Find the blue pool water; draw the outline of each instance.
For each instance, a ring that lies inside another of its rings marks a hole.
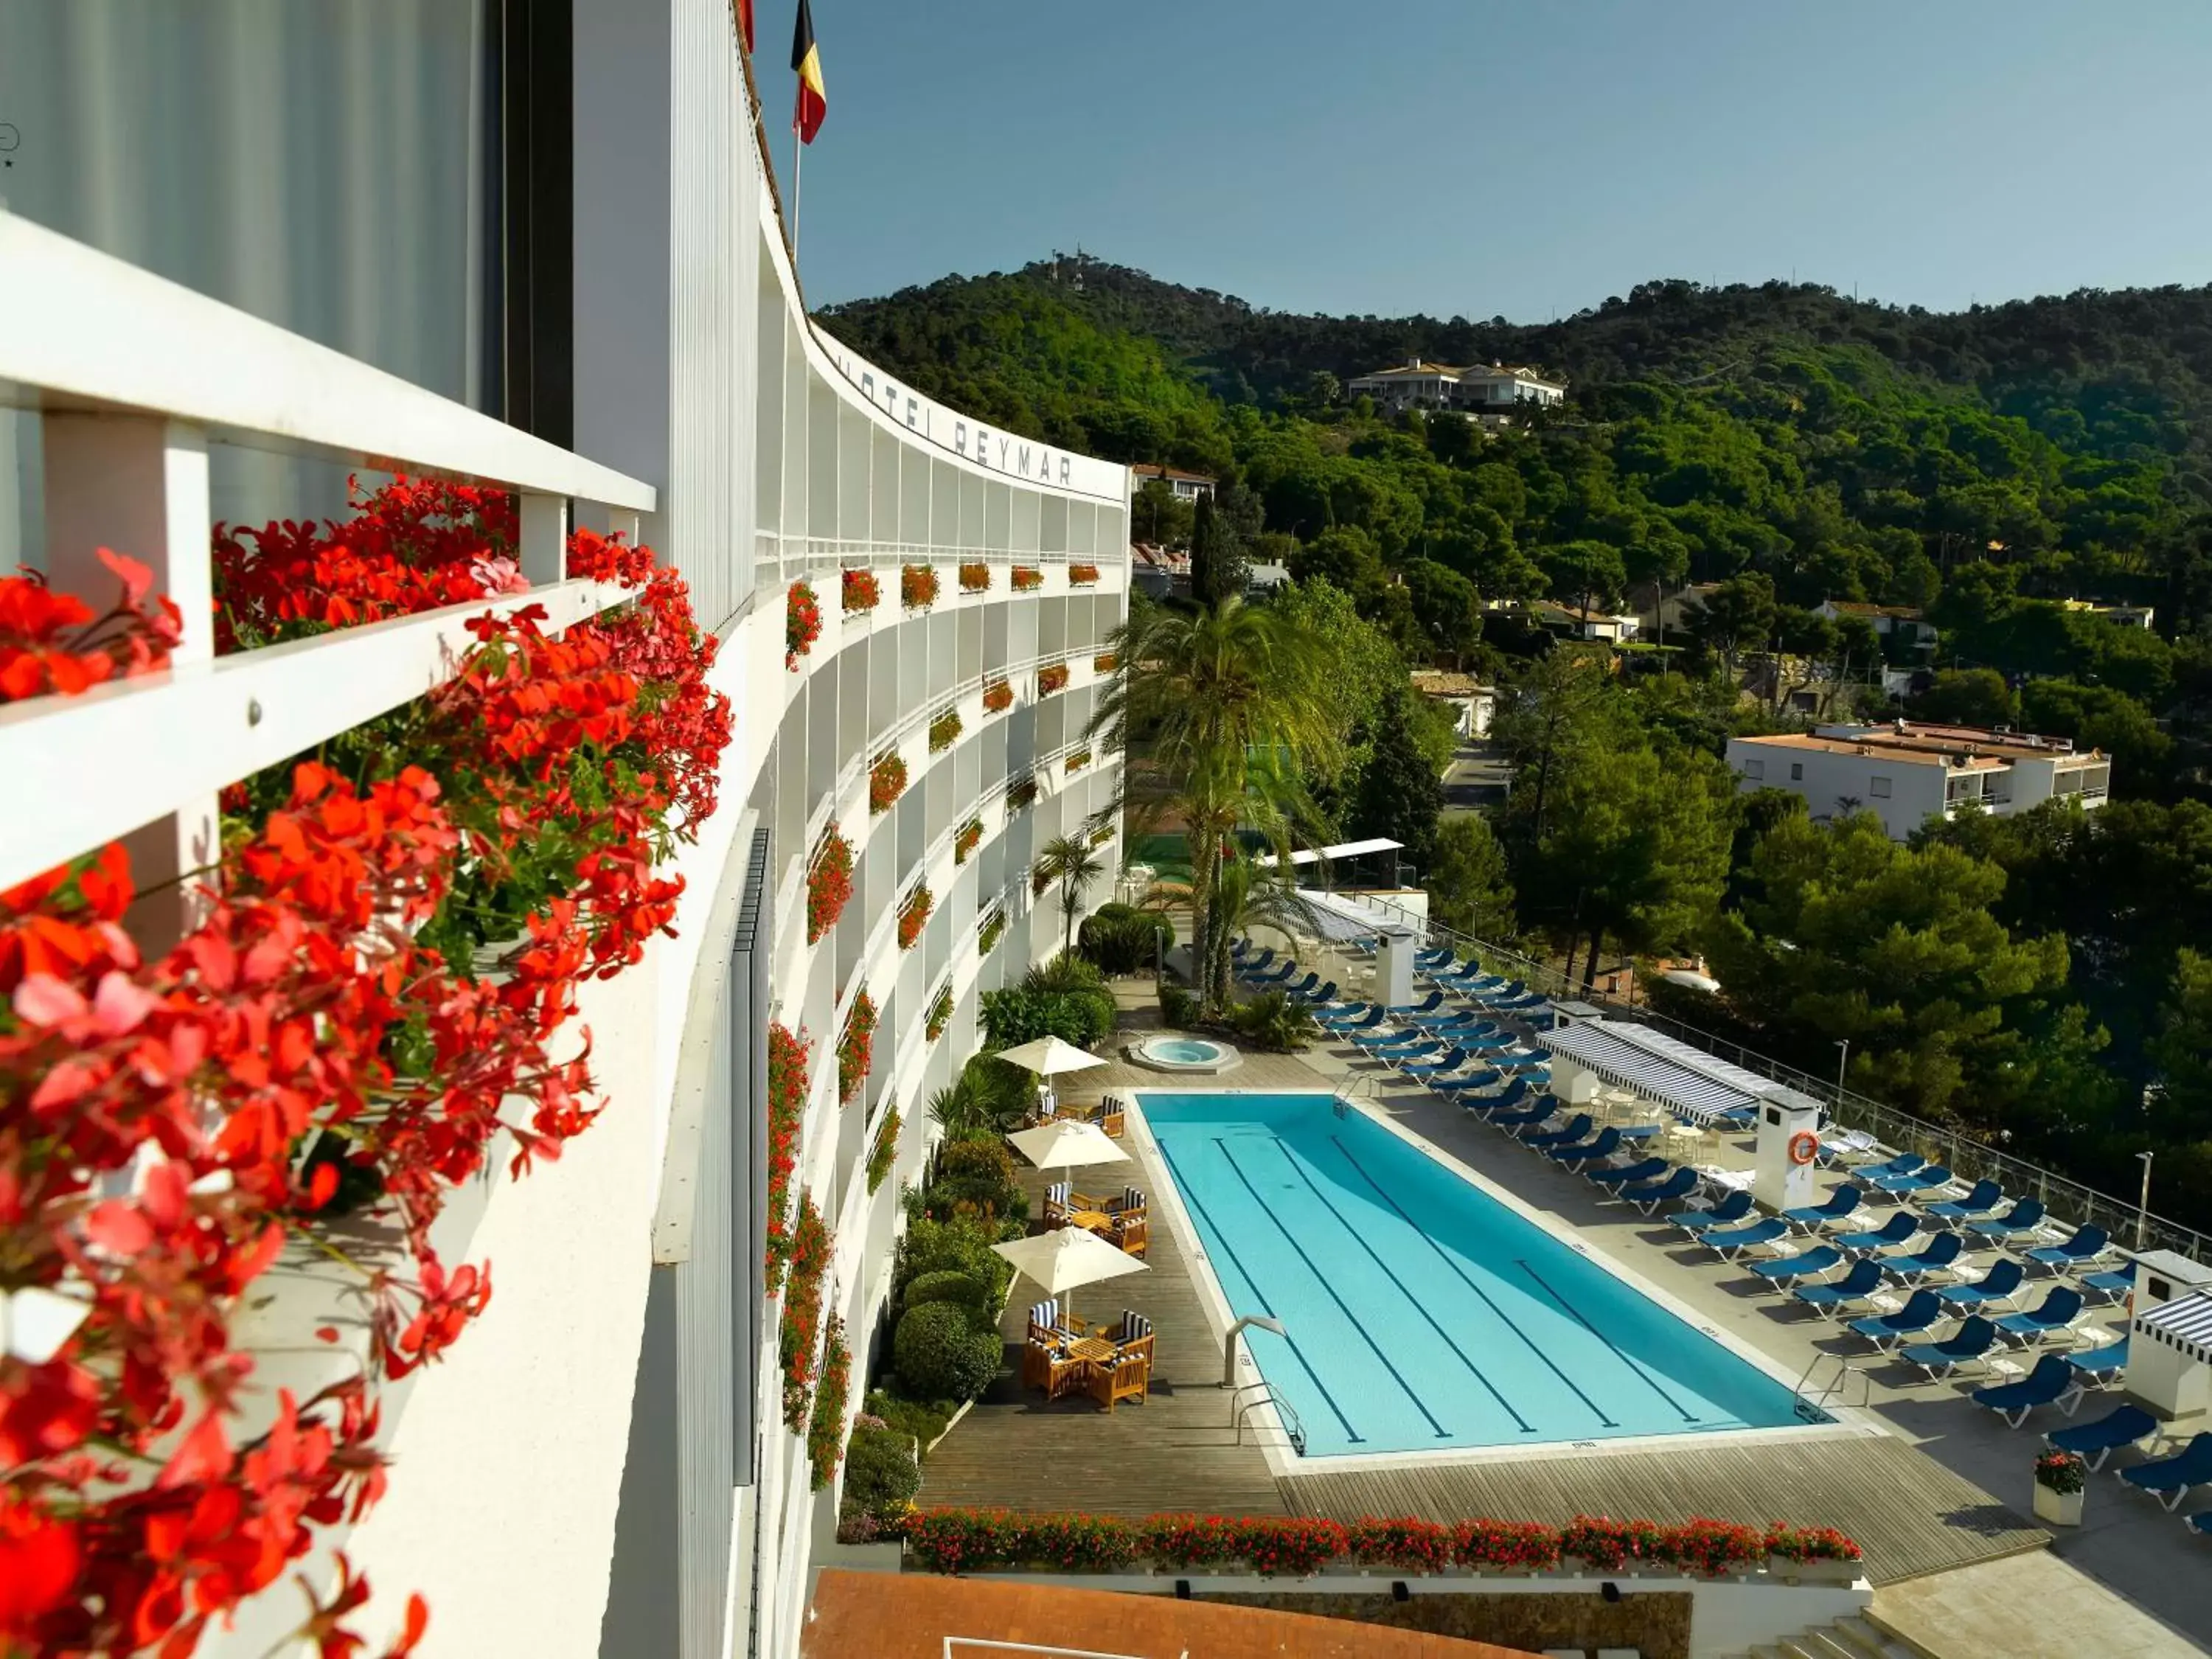
[[[1200,1039],[1179,1038],[1161,1038],[1148,1042],[1145,1046],[1145,1052],[1154,1058],[1184,1064],[1206,1064],[1220,1059],[1223,1052],[1219,1045]]]
[[[1374,1121],[1323,1095],[1176,1094],[1144,1091],[1139,1100],[1228,1301],[1237,1314],[1270,1314],[1288,1327],[1288,1339],[1248,1328],[1247,1339],[1262,1373],[1303,1419],[1310,1456],[1499,1446],[1784,1425],[1803,1421],[1792,1391]]]

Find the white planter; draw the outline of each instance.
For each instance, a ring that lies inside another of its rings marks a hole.
[[[2061,1494],[2038,1482],[2033,1487],[2033,1511],[2037,1519],[2053,1525],[2071,1527],[2080,1525],[2087,1487],[2071,1493]]]

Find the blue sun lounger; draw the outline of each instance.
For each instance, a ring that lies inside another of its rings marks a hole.
[[[1620,1194],[1621,1201],[1632,1205],[1648,1218],[1666,1206],[1680,1201],[1696,1190],[1699,1178],[1693,1170],[1685,1167],[1676,1169],[1662,1179],[1622,1188]]]
[[[1750,1271],[1774,1285],[1785,1286],[1799,1279],[1814,1278],[1842,1265],[1845,1259],[1833,1246],[1820,1243],[1798,1255],[1753,1264]]]
[[[1654,1156],[1617,1168],[1589,1168],[1585,1170],[1586,1176],[1593,1184],[1620,1192],[1631,1187],[1663,1177],[1669,1167],[1665,1159]]]
[[[1530,1098],[1533,1090],[1525,1079],[1516,1078],[1509,1080],[1500,1092],[1473,1103],[1495,1121],[1500,1113],[1522,1108]]]
[[[1395,1018],[1410,1018],[1434,1012],[1443,1006],[1443,993],[1431,990],[1425,998],[1413,1003],[1391,1006],[1389,1012]]]
[[[1883,1176],[1908,1172],[1924,1167],[1927,1161],[1917,1154],[1905,1152],[1883,1163],[1861,1166],[1850,1172],[1855,1178],[1871,1181]]]
[[[1326,1029],[1335,1035],[1348,1036],[1352,1031],[1371,1030],[1383,1024],[1387,1012],[1380,1005],[1368,1004],[1361,1006],[1345,1010],[1339,1013],[1317,1015],[1316,1019]]]
[[[1934,1273],[1955,1273],[1964,1245],[1957,1234],[1944,1231],[1936,1235],[1917,1252],[1882,1254],[1874,1258],[1887,1274],[1904,1284],[1920,1284]]]
[[[1939,1292],[1948,1307],[1962,1313],[1991,1309],[1999,1304],[2011,1303],[2025,1282],[2025,1270],[2019,1263],[2009,1259],[1999,1259],[1978,1281],[1944,1287]],[[1948,1232],[1938,1237],[1956,1240],[1959,1235]]]
[[[2032,1249],[2024,1253],[2030,1262],[2057,1271],[2063,1271],[2099,1261],[2115,1253],[2108,1232],[2100,1225],[2089,1224],[2079,1228],[2070,1237],[2058,1244]]]
[[[1996,1322],[2002,1336],[2007,1340],[2029,1344],[2051,1336],[2069,1334],[2083,1311],[2084,1300],[2080,1291],[2070,1286],[2060,1285],[2052,1287],[2036,1308],[2001,1316]]]
[[[1290,994],[1310,1007],[1330,1004],[1336,1000],[1339,987],[1337,981],[1331,980],[1322,983],[1316,988],[1308,990],[1291,989]]]
[[[1919,1217],[1905,1211],[1892,1214],[1880,1229],[1869,1231],[1857,1231],[1843,1234],[1832,1240],[1838,1248],[1853,1255],[1869,1255],[1909,1241],[1922,1229]]]
[[[1449,948],[1429,948],[1415,952],[1413,961],[1419,965],[1431,967],[1442,965],[1451,961],[1455,952]]]
[[[1489,1098],[1480,1092],[1496,1087],[1504,1077],[1493,1068],[1481,1067],[1470,1070],[1457,1078],[1431,1081],[1431,1090],[1449,1099],[1456,1099],[1472,1110]]]
[[[2046,1431],[2044,1437],[2051,1447],[2083,1457],[2092,1472],[2100,1469],[2114,1450],[2139,1445],[2159,1432],[2161,1425],[2148,1412],[2131,1404],[2123,1403],[2102,1418],[2092,1422]]]
[[[1820,1204],[1799,1206],[1782,1211],[1782,1218],[1795,1226],[1808,1231],[1818,1231],[1831,1223],[1846,1218],[1857,1210],[1863,1201],[1863,1194],[1857,1187],[1845,1185],[1838,1188],[1828,1200]]]
[[[1863,1184],[1883,1194],[1896,1197],[1952,1185],[1956,1178],[1948,1167],[1938,1164],[1929,1164],[1914,1171],[1893,1173],[1868,1179],[1862,1175]]]
[[[1406,1076],[1416,1079],[1428,1079],[1456,1070],[1470,1058],[1463,1048],[1454,1047],[1449,1048],[1442,1054],[1431,1059],[1407,1061],[1399,1065],[1398,1069]]]
[[[1747,1250],[1772,1247],[1789,1235],[1787,1224],[1776,1217],[1766,1217],[1741,1229],[1708,1229],[1698,1237],[1698,1242],[1729,1261],[1734,1260]]]
[[[2003,1217],[1972,1221],[1966,1224],[1967,1230],[2001,1243],[2039,1231],[2045,1224],[2045,1208],[2041,1200],[2029,1198],[2020,1200]]]
[[[1929,1217],[1948,1224],[1984,1218],[1996,1213],[2004,1202],[2002,1192],[1999,1183],[1993,1180],[1984,1179],[1978,1182],[1963,1196],[1955,1200],[1933,1203],[1923,1206],[1923,1212]]]
[[[2129,1358],[2130,1339],[2125,1338],[2106,1346],[2069,1352],[2063,1356],[2075,1373],[2075,1387],[2064,1408],[2070,1412],[2078,1408],[2080,1399],[2090,1389],[2109,1387],[2124,1376]]]
[[[1531,991],[1524,991],[1519,994],[1502,998],[1492,997],[1486,1000],[1486,1006],[1495,1011],[1516,1012],[1531,1012],[1549,1007],[1549,1000],[1541,994]]]
[[[1546,1156],[1553,1161],[1571,1168],[1579,1168],[1614,1154],[1621,1144],[1621,1133],[1618,1127],[1607,1126],[1601,1129],[1595,1139],[1577,1145],[1547,1149]]]
[[[1383,1049],[1406,1049],[1434,1042],[1428,1034],[1417,1030],[1372,1035],[1352,1035],[1348,1040],[1354,1045],[1370,1053]]]
[[[1595,1119],[1588,1113],[1576,1113],[1566,1124],[1559,1129],[1529,1133],[1521,1136],[1526,1145],[1538,1148],[1569,1145],[1581,1141],[1589,1135],[1594,1125]]]
[[[1549,1119],[1557,1108],[1547,1095],[1538,1098],[1534,1103],[1515,1110],[1493,1112],[1487,1115],[1487,1121],[1509,1131],[1537,1126]]]
[[[1265,971],[1253,971],[1240,975],[1248,984],[1258,987],[1280,986],[1289,981],[1298,970],[1298,965],[1294,959],[1285,959],[1274,969]]]
[[[1882,1350],[1892,1348],[1912,1337],[1926,1334],[1945,1316],[1935,1291],[1924,1288],[1916,1291],[1902,1308],[1893,1313],[1866,1316],[1849,1321],[1848,1328]]]
[[[1997,1346],[1997,1335],[1993,1322],[1978,1315],[1965,1321],[1953,1335],[1938,1342],[1914,1345],[1903,1348],[1897,1356],[1905,1363],[1923,1370],[1932,1382],[1952,1375],[1962,1366],[1984,1361]]]
[[[2011,1428],[2018,1429],[2034,1407],[2057,1403],[2072,1387],[2072,1373],[2061,1355],[2045,1354],[2027,1377],[2013,1382],[1976,1389],[1971,1395],[1975,1402],[1998,1413]]]
[[[2098,1305],[2120,1302],[2133,1292],[2134,1275],[2131,1267],[2084,1274],[2080,1282],[2086,1297],[2093,1297]]]
[[[1686,1211],[1668,1218],[1668,1223],[1692,1237],[1714,1229],[1732,1226],[1750,1215],[1754,1203],[1748,1190],[1735,1190],[1726,1194],[1717,1203],[1705,1209]]]
[[[1880,1267],[1869,1258],[1855,1261],[1842,1279],[1830,1283],[1796,1288],[1792,1293],[1796,1300],[1827,1317],[1839,1317],[1856,1307],[1863,1306],[1882,1283]]]
[[[2193,1486],[2212,1481],[2212,1433],[2197,1433],[2178,1454],[2140,1463],[2117,1471],[2120,1480],[2152,1494],[2170,1511],[2178,1510]]]

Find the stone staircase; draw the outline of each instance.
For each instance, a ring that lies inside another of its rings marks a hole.
[[[1867,1615],[1848,1616],[1825,1626],[1751,1650],[1747,1659],[1937,1659]]]

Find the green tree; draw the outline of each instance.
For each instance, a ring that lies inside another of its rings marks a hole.
[[[1419,559],[1405,566],[1404,579],[1413,614],[1430,653],[1449,658],[1455,666],[1479,647],[1483,617],[1480,597],[1472,583],[1443,565]]]
[[[1064,921],[1063,952],[1073,951],[1074,923],[1089,888],[1104,871],[1104,865],[1093,850],[1091,840],[1085,835],[1073,837],[1063,836],[1051,838],[1043,848],[1036,866],[1038,876],[1060,887],[1059,901]]]
[[[1446,925],[1488,943],[1510,946],[1519,933],[1513,890],[1505,852],[1486,819],[1479,814],[1467,813],[1444,817],[1438,826],[1431,861],[1423,878],[1433,917]]]
[[[1597,541],[1578,540],[1543,550],[1538,558],[1554,597],[1572,600],[1585,611],[1595,608],[1601,600],[1607,607],[1618,602],[1629,583],[1626,569],[1620,549]]]
[[[1776,616],[1773,582],[1763,573],[1753,571],[1720,583],[1691,608],[1686,620],[1692,638],[1703,648],[1719,656],[1733,674],[1741,653],[1765,648],[1772,635]]]
[[[1201,495],[1196,502],[1190,540],[1192,597],[1203,605],[1213,606],[1245,592],[1248,571],[1246,557],[1234,526],[1217,510],[1212,496]]]
[[[1936,674],[1929,690],[1919,699],[1916,712],[1920,718],[1934,722],[1987,727],[2008,726],[2015,723],[2012,692],[2002,674],[1993,669],[1942,670]]]
[[[1357,838],[1385,837],[1401,842],[1406,858],[1418,871],[1426,872],[1433,860],[1437,823],[1443,800],[1441,777],[1432,757],[1423,748],[1417,735],[1414,694],[1402,683],[1383,705],[1374,731],[1372,754],[1360,777],[1346,830]]]

